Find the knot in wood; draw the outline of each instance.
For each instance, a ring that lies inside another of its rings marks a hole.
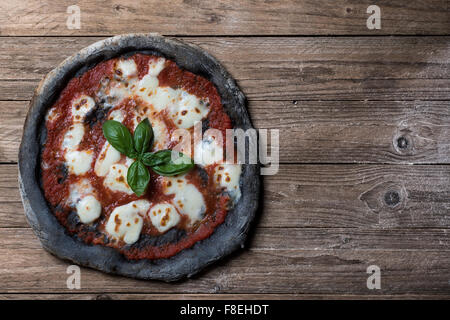
[[[400,201],[400,196],[398,192],[396,191],[387,191],[384,196],[384,200],[386,204],[392,207],[396,206]]]
[[[407,138],[403,136],[402,136],[398,138],[396,142],[399,149],[403,149],[403,150],[408,148],[409,142]]]

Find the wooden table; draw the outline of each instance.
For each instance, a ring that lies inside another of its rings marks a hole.
[[[12,1],[0,0],[0,298],[155,298],[284,298],[309,298],[450,297],[450,6],[448,0],[338,1],[314,0],[261,1],[201,0],[170,1],[161,0],[139,5],[136,1],[75,1],[81,9],[81,29],[68,29],[66,25],[68,1]],[[90,269],[81,269],[81,290],[69,290],[66,286],[68,264],[44,252],[25,220],[17,184],[17,153],[29,100],[39,80],[65,58],[91,43],[109,36],[131,32],[156,32],[200,45],[219,59],[236,79],[249,100],[249,110],[256,128],[280,129],[280,169],[277,175],[264,177],[262,209],[247,247],[192,279],[174,284],[140,281],[107,275]],[[367,7],[375,2],[381,9],[381,30],[369,30],[366,25]],[[381,290],[367,288],[367,267],[378,265],[381,271]]]

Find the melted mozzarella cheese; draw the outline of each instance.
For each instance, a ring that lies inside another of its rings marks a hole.
[[[146,105],[151,106],[154,111],[159,112],[165,109],[169,105],[177,100],[178,94],[178,90],[175,90],[169,87],[158,87],[159,82],[157,78],[150,75],[146,75],[139,83],[137,87],[136,93]]]
[[[239,184],[241,172],[241,165],[237,164],[223,164],[216,166],[214,173],[214,180],[216,184],[220,187],[225,189],[233,200],[233,202],[237,202],[241,195],[240,187]]]
[[[73,121],[76,122],[82,122],[87,113],[92,110],[95,106],[95,102],[94,99],[86,95],[83,95],[73,101],[72,104],[72,113]]]
[[[136,94],[140,97],[143,99],[141,100],[147,101],[148,97],[150,97],[158,86],[159,82],[157,78],[150,75],[145,75],[137,84],[136,90]]]
[[[143,223],[142,215],[144,217],[150,206],[150,203],[145,200],[137,200],[115,208],[109,217],[105,228],[108,234],[115,239],[123,240],[126,244],[131,244],[137,241],[140,235]]]
[[[163,192],[169,195],[174,194],[173,202],[175,206],[179,212],[188,216],[191,224],[195,223],[197,221],[201,220],[206,210],[206,205],[203,196],[197,188],[192,184],[188,183],[184,176],[178,177],[163,177]]]
[[[69,129],[64,136],[62,144],[62,148],[65,152],[65,155],[64,155],[69,172],[78,175],[86,173],[90,169],[93,158],[92,150],[77,151],[79,143],[82,141],[84,134],[84,128],[83,124],[79,123],[74,123]]]
[[[127,182],[127,176],[128,166],[121,164],[113,164],[110,168],[104,180],[104,186],[115,192],[123,192],[129,194],[133,194],[133,192],[129,186]]]
[[[60,115],[56,112],[56,108],[54,107],[50,109],[49,109],[45,117],[45,120],[48,121],[52,121],[56,120],[59,116]]]
[[[119,122],[123,122],[124,118],[123,112],[120,110],[114,110],[110,113],[109,118],[110,120],[114,120]]]
[[[93,187],[92,186],[88,179],[82,179],[70,185],[68,201],[69,206],[75,206],[78,201],[83,197],[94,193]]]
[[[62,148],[64,149],[68,149],[73,150],[78,147],[78,145],[81,141],[84,135],[84,128],[83,124],[79,123],[75,123],[69,127],[69,130],[65,133],[62,144]]]
[[[162,203],[156,205],[151,208],[148,214],[152,223],[158,231],[162,233],[177,225],[180,220],[180,217],[177,211],[173,205],[166,203]]]
[[[76,175],[80,175],[86,173],[91,168],[91,164],[93,159],[93,155],[91,150],[87,150],[85,151],[70,151],[66,152],[65,157],[66,163],[70,173],[72,173]]]
[[[168,131],[166,126],[164,122],[158,119],[154,118],[150,120],[153,129],[154,137],[154,150],[159,150],[166,149],[167,146],[170,141]]]
[[[137,76],[137,67],[135,62],[134,59],[129,59],[123,60],[121,59],[116,63],[114,72],[119,78],[123,79],[127,79],[134,76]]]
[[[94,221],[100,216],[101,212],[101,205],[99,201],[93,196],[92,195],[88,195],[81,199],[76,205],[77,213],[81,222],[84,223],[88,224],[93,222]]]
[[[116,163],[120,160],[121,156],[120,152],[118,151],[113,147],[106,141],[101,151],[101,152],[96,161],[94,170],[97,176],[105,176],[109,171],[111,166]]]
[[[157,77],[162,70],[164,69],[166,60],[163,58],[157,58],[159,59],[151,60],[149,63],[148,71],[148,75],[155,77]]]
[[[171,118],[174,122],[177,127],[186,129],[194,126],[195,122],[200,121],[205,117],[206,117],[209,111],[204,102],[194,95],[192,95],[183,90],[178,90],[179,94],[178,98],[176,102],[170,105],[169,111]]]
[[[209,136],[205,136],[203,140],[199,141],[194,148],[194,159],[195,163],[199,165],[204,166],[210,165],[216,163],[221,163],[223,160],[223,146],[219,144],[216,140]]]
[[[108,95],[108,99],[111,105],[115,106],[119,104],[126,98],[130,95],[130,91],[128,87],[127,87],[121,82],[115,82],[108,88],[106,94]]]

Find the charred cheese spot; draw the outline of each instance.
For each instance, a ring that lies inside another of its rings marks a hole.
[[[216,167],[214,173],[214,180],[217,186],[225,189],[233,200],[233,202],[237,202],[241,198],[241,193],[239,184],[241,172],[241,165],[237,164],[224,164]]]
[[[194,95],[192,95],[183,90],[178,89],[178,96],[174,103],[169,104],[169,113],[174,120],[178,127],[186,129],[194,126],[195,122],[200,121],[208,115],[209,110],[206,106],[205,102]]]
[[[59,114],[57,112],[55,107],[54,107],[50,109],[49,109],[46,115],[45,120],[48,121],[52,122],[58,119],[59,118]]]
[[[94,99],[88,96],[84,95],[83,95],[73,101],[72,102],[72,115],[74,122],[82,122],[84,119],[87,113],[91,111],[95,107],[95,103]]]
[[[110,168],[104,180],[104,186],[115,192],[121,192],[129,194],[133,194],[133,192],[129,186],[126,179],[128,170],[128,166],[121,164],[113,164]]]
[[[111,213],[105,227],[106,232],[114,239],[123,241],[128,244],[135,243],[139,238],[143,224],[143,216],[145,216],[150,206],[149,202],[145,200],[137,200],[115,208]]]
[[[192,184],[188,182],[184,176],[180,177],[163,177],[163,193],[170,195],[174,195],[173,200],[172,200],[175,206],[181,214],[184,214],[188,216],[191,225],[198,221],[202,219],[204,214],[206,210],[206,205],[203,196],[199,190]]]
[[[180,219],[179,214],[174,206],[168,203],[162,203],[154,206],[150,209],[149,213],[149,217],[153,225],[159,232],[163,233],[175,226],[179,223]]]
[[[123,60],[125,59],[119,59],[121,60],[117,61],[114,67],[115,74],[122,80],[128,80],[129,78],[137,76],[137,67],[135,62],[133,59],[129,59]]]

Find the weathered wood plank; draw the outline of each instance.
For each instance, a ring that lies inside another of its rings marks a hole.
[[[338,228],[278,228],[256,227],[246,246],[252,250],[346,250],[350,249],[357,250],[420,250],[427,251],[446,250],[450,251],[450,230],[446,229],[388,229]],[[1,245],[12,250],[19,249],[40,249],[39,240],[35,237],[30,228],[0,228]]]
[[[167,2],[160,0],[143,3],[139,1],[122,0],[119,4],[114,2],[86,0],[76,2],[81,11],[81,29],[68,29],[66,23],[68,15],[67,7],[73,4],[60,0],[48,3],[35,0],[17,3],[4,0],[0,4],[0,14],[1,35],[108,35],[133,32],[159,32],[163,34],[192,35],[272,35],[276,34],[293,35],[331,35],[378,34],[449,34],[449,23],[448,2],[444,0],[436,0],[430,1],[414,0],[406,2],[401,0],[389,1],[385,0],[375,2],[381,9],[382,25],[380,30],[369,30],[366,25],[366,21],[369,16],[366,12],[373,1],[366,0],[357,2],[346,0],[332,2],[321,0],[311,2],[305,0],[273,1],[269,3],[261,1],[235,1],[225,0],[215,1],[191,0]]]
[[[450,163],[450,104],[446,101],[393,101],[389,102],[379,101],[325,101],[321,102],[301,101],[293,103],[289,101],[256,101],[250,100],[249,109],[254,125],[260,129],[278,129],[280,137],[280,162],[287,163]],[[22,128],[28,106],[28,101],[0,101],[0,162],[16,163],[22,132]],[[407,139],[407,147],[400,148],[398,142],[399,137]]]
[[[450,37],[357,37],[257,38],[210,38],[190,38],[185,40],[201,46],[218,58],[236,79],[249,99],[256,100],[428,100],[448,100],[450,95],[450,51],[449,47]],[[0,45],[0,96],[2,100],[30,99],[33,88],[44,75],[67,57],[101,38],[71,38],[51,37],[21,38],[2,38]]]
[[[300,227],[345,228],[353,227],[381,229],[400,228],[448,228],[450,224],[449,210],[450,206],[450,166],[409,165],[282,165],[277,175],[264,177],[264,187],[258,226],[263,227]],[[17,181],[17,172],[16,165],[0,165],[0,208],[0,227],[23,227],[27,226],[20,203]]]
[[[326,294],[448,294],[449,286],[448,279],[450,272],[450,250],[427,251],[423,250],[343,249],[294,249],[298,246],[302,247],[302,243],[289,237],[283,237],[282,241],[287,244],[286,248],[262,248],[265,244],[263,239],[259,246],[236,253],[231,259],[226,259],[193,279],[173,284],[139,281],[106,275],[99,272],[83,268],[81,274],[81,292],[87,292],[176,293],[252,293]],[[66,288],[67,273],[66,269],[69,264],[52,256],[39,247],[30,229],[0,229],[0,271],[0,281],[3,293],[74,292]],[[378,265],[381,270],[381,290],[368,290],[366,286],[367,275],[366,270],[369,265]]]
[[[13,294],[0,294],[0,300],[287,300],[310,299],[339,299],[344,299],[339,296],[319,295],[282,294],[169,294],[165,293],[155,294],[123,293],[102,294],[101,291],[98,293],[68,293],[50,294],[46,293],[34,294],[27,293],[23,294],[19,293]],[[428,298],[435,298],[437,295],[434,295]],[[410,298],[414,299],[414,295]],[[360,297],[365,298],[365,296]]]
[[[99,291],[99,293],[57,293],[53,294],[45,293],[37,293],[39,294],[26,293],[0,294],[0,300],[260,300],[330,300],[374,300],[378,299],[401,300],[421,300],[450,299],[450,295],[445,294],[429,295],[349,295],[343,294],[339,295],[327,294],[266,294],[262,293],[254,294],[169,294],[165,293],[153,294],[127,293],[112,293],[104,294]]]

